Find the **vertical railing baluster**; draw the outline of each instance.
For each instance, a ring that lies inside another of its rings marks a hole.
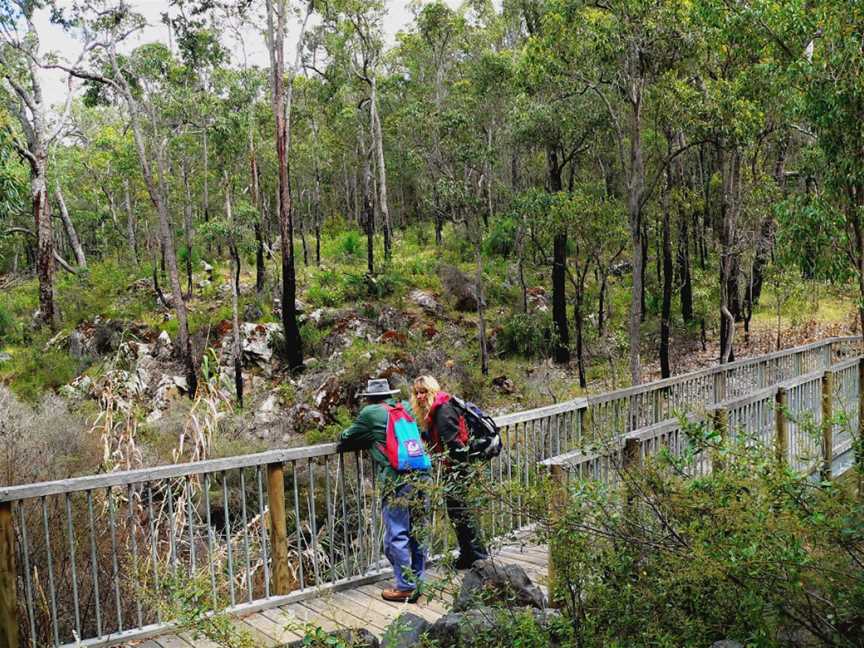
[[[130,483],[127,488],[128,511],[130,539],[132,552],[133,578],[133,583],[138,584],[140,580],[139,568],[140,568],[136,533],[137,529],[135,510],[134,511],[135,504],[134,499],[135,495],[133,487]],[[135,599],[138,627],[142,627],[144,624],[143,611],[141,601],[141,596],[136,592]]]
[[[243,539],[245,559],[245,568],[247,592],[247,599],[250,604],[253,600],[251,566],[250,548],[248,530],[248,521],[246,499],[245,471],[241,468],[239,471],[240,475],[241,507],[241,519],[243,527]]]
[[[231,606],[236,605],[232,543],[232,534],[227,482],[227,475],[225,471],[221,472],[225,526],[226,554],[228,573],[229,596]]]
[[[343,542],[343,548],[346,564],[346,577],[354,576],[354,569],[356,565],[356,560],[352,560],[351,543],[348,528],[347,497],[345,478],[345,468],[344,453],[340,452],[338,456],[337,473],[337,486],[341,493],[341,506],[342,520]]]
[[[150,535],[151,557],[154,581],[154,585],[156,592],[160,592],[160,577],[158,569],[158,539],[154,513],[153,501],[152,482],[147,482],[148,514],[148,522]],[[158,604],[156,610],[157,622],[161,622],[161,613]]]
[[[68,491],[64,496],[69,546],[69,552],[72,586],[72,593],[76,633],[80,639],[82,635],[81,630],[81,618],[79,600],[78,582],[74,528],[72,516],[71,495]]]
[[[316,588],[321,584],[320,573],[320,568],[318,559],[317,528],[317,520],[315,508],[315,482],[313,466],[311,458],[307,458],[307,468],[309,483],[309,487],[307,493],[307,500],[309,504],[309,517],[311,528],[313,567]]]
[[[47,565],[49,584],[49,592],[54,645],[60,646],[56,593],[54,583],[53,558],[53,554],[50,537],[47,506],[47,501],[45,496],[41,497],[44,535],[45,539],[47,555]]]
[[[365,498],[363,494],[363,481],[362,462],[359,451],[354,453],[357,478],[357,488],[356,492],[358,519],[357,553],[358,563],[358,575],[363,574],[366,568],[363,559],[365,555],[365,549],[363,524],[366,519]]]
[[[109,520],[109,525],[111,538],[112,556],[112,567],[118,628],[119,631],[124,630],[121,600],[118,559],[117,552],[116,523],[114,500],[112,493],[111,487],[106,488],[106,496],[108,500]]]
[[[334,527],[335,517],[335,502],[332,501],[330,478],[329,455],[324,455],[324,462],[325,486],[325,501],[327,516],[328,546],[328,558],[330,573],[330,579],[331,583],[335,584],[336,576],[334,548],[335,544],[335,531]]]
[[[264,590],[265,598],[271,597],[270,588],[270,569],[268,551],[268,541],[265,520],[265,510],[263,484],[262,469],[262,465],[256,465],[256,476],[258,496],[258,506],[259,534],[261,546],[262,563],[264,579]]]
[[[185,480],[186,504],[186,510],[188,529],[189,555],[190,561],[189,569],[190,577],[194,577],[196,570],[195,539],[195,525],[193,505],[193,489],[191,477],[187,476]]]
[[[205,473],[203,486],[207,532],[207,548],[208,554],[207,558],[211,587],[212,606],[216,609],[218,602],[218,597],[216,585],[215,566],[214,537],[212,526],[211,506],[210,497],[210,473]]]
[[[175,515],[173,503],[173,486],[169,478],[165,483],[167,495],[169,543],[169,558],[171,566],[172,574],[176,579],[177,576],[177,552],[175,534]]]
[[[299,504],[298,481],[298,477],[297,460],[291,462],[292,470],[293,492],[294,498],[294,509],[297,544],[297,548],[299,559],[299,572],[300,590],[305,589],[306,583],[305,584],[304,564],[303,555],[304,557],[303,541],[301,529],[301,520]]]

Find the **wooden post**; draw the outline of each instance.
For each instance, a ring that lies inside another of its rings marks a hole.
[[[728,411],[724,408],[717,408],[712,415],[712,422],[715,430],[719,435],[719,442],[721,446],[728,440]],[[720,457],[720,453],[715,451],[712,462],[712,470],[722,470],[724,467],[723,461]]]
[[[826,481],[831,479],[832,475],[833,451],[833,429],[834,425],[833,416],[833,373],[827,370],[822,377],[822,397],[821,401],[822,417],[822,460],[821,475],[822,479]]]
[[[726,400],[726,370],[724,368],[714,374],[714,400],[715,404]]]
[[[640,448],[641,444],[638,438],[626,437],[624,446],[622,466],[625,472],[626,471],[636,468],[641,464],[641,457]]]
[[[593,439],[592,431],[593,421],[590,404],[586,404],[584,408],[578,410],[580,421],[580,436],[579,440],[580,444]]]
[[[12,506],[10,502],[1,502],[0,507],[0,648],[19,648],[17,613],[17,591],[16,584],[17,578],[15,540],[12,511]]]
[[[860,499],[864,499],[864,355],[858,361],[858,423],[857,437],[854,441],[855,455],[855,465],[858,475],[858,494]]]
[[[271,572],[271,593],[276,596],[290,593],[290,571],[288,561],[287,529],[285,501],[283,463],[268,463],[267,470],[267,479],[268,499],[270,515],[270,538],[272,563]]]
[[[777,461],[784,464],[788,462],[788,424],[786,414],[787,403],[788,401],[787,391],[784,387],[779,387],[775,396],[775,422],[776,430],[775,449]]]
[[[552,489],[549,501],[550,531],[548,545],[549,556],[548,575],[550,605],[558,608],[563,600],[560,595],[562,583],[561,577],[566,559],[556,535],[559,530],[558,525],[563,518],[566,510],[567,494],[566,472],[561,464],[553,464],[549,467],[552,481]]]

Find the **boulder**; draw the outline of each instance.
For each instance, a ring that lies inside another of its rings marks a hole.
[[[85,353],[84,347],[85,342],[83,333],[78,330],[73,330],[69,337],[69,353],[73,358],[80,359],[84,357]]]
[[[381,648],[412,648],[421,645],[423,635],[429,631],[431,624],[425,619],[413,613],[407,612],[399,615],[386,629],[381,641]]]
[[[258,320],[263,316],[263,312],[257,302],[252,302],[247,304],[244,308],[243,312],[243,316],[244,320],[253,322]]]
[[[511,394],[515,391],[515,386],[512,380],[505,375],[501,375],[493,378],[492,381],[492,385],[502,392],[502,393]]]
[[[253,424],[257,437],[264,439],[269,438],[271,430],[276,426],[279,420],[279,407],[278,398],[275,393],[270,393],[256,409],[253,420]]]
[[[335,324],[339,321],[351,316],[353,312],[347,309],[342,309],[323,307],[314,310],[309,314],[307,320],[319,328],[323,328],[331,326]]]
[[[352,648],[379,648],[380,644],[377,638],[368,630],[364,628],[357,629],[341,629],[328,634],[317,641],[311,643],[304,639],[298,640],[285,644],[284,648],[305,648],[311,645],[331,645],[335,646],[346,645]]]
[[[480,601],[486,604],[493,604],[497,602],[506,602],[517,605],[543,609],[545,604],[545,598],[540,588],[533,584],[522,567],[514,564],[503,564],[490,559],[475,562],[464,578],[459,592],[452,607],[453,612],[468,610]]]
[[[153,409],[162,410],[166,409],[171,402],[180,398],[184,393],[188,392],[188,385],[185,377],[181,376],[172,376],[163,376],[156,387],[152,401]]]
[[[173,354],[173,344],[169,334],[163,330],[160,333],[157,339],[152,352],[153,356],[163,361],[169,360]]]
[[[469,312],[476,311],[478,307],[477,290],[476,286],[472,280],[460,270],[454,266],[444,264],[441,268],[440,272],[441,278],[446,294],[453,300],[455,309],[461,312]]]
[[[456,648],[483,645],[484,640],[500,639],[503,633],[507,632],[507,624],[513,623],[513,614],[530,613],[541,628],[549,629],[550,623],[560,618],[560,613],[555,610],[524,608],[507,609],[486,607],[481,607],[460,612],[452,612],[441,617],[428,629],[427,636],[442,648]],[[556,636],[550,636],[551,645],[557,645]]]
[[[546,291],[542,286],[526,289],[529,312],[548,312],[549,308],[549,304]]]
[[[736,641],[727,639],[723,640],[717,641],[711,644],[710,648],[744,648],[742,644]]]
[[[418,289],[414,289],[409,293],[408,297],[411,302],[418,306],[429,315],[438,316],[443,312],[443,308],[431,294],[425,291]]]
[[[10,353],[0,351],[0,363],[3,363],[8,362],[12,360],[12,357]]]
[[[328,414],[342,402],[342,397],[343,387],[337,375],[330,374],[325,380],[317,389],[314,398],[315,407],[326,415]]]

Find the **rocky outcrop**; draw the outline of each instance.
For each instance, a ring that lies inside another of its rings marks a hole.
[[[472,312],[477,310],[478,306],[477,290],[476,286],[472,280],[460,270],[454,266],[444,264],[441,266],[440,275],[446,294],[453,302],[455,309],[461,312]]]
[[[427,292],[419,289],[414,289],[409,293],[408,297],[410,301],[421,308],[426,314],[433,316],[440,316],[443,312],[443,308],[437,301],[434,296]]]
[[[452,612],[439,618],[427,631],[427,636],[441,648],[458,648],[483,645],[485,637],[491,644],[506,634],[516,614],[530,614],[542,632],[548,636],[550,646],[555,646],[564,637],[557,637],[553,625],[560,617],[558,610],[526,608],[507,608],[481,607],[460,612]]]
[[[433,626],[429,621],[413,613],[407,612],[401,614],[388,626],[381,640],[381,648],[414,648],[422,645],[423,638]]]
[[[454,612],[467,610],[479,603],[488,604],[503,602],[542,610],[545,606],[545,598],[542,592],[530,579],[522,567],[514,564],[504,564],[490,560],[476,561],[466,574],[452,608]]]

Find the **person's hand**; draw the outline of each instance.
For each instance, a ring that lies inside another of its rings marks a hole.
[[[347,451],[349,449],[345,439],[339,438],[337,441],[337,447],[336,449],[338,453],[342,453]]]

